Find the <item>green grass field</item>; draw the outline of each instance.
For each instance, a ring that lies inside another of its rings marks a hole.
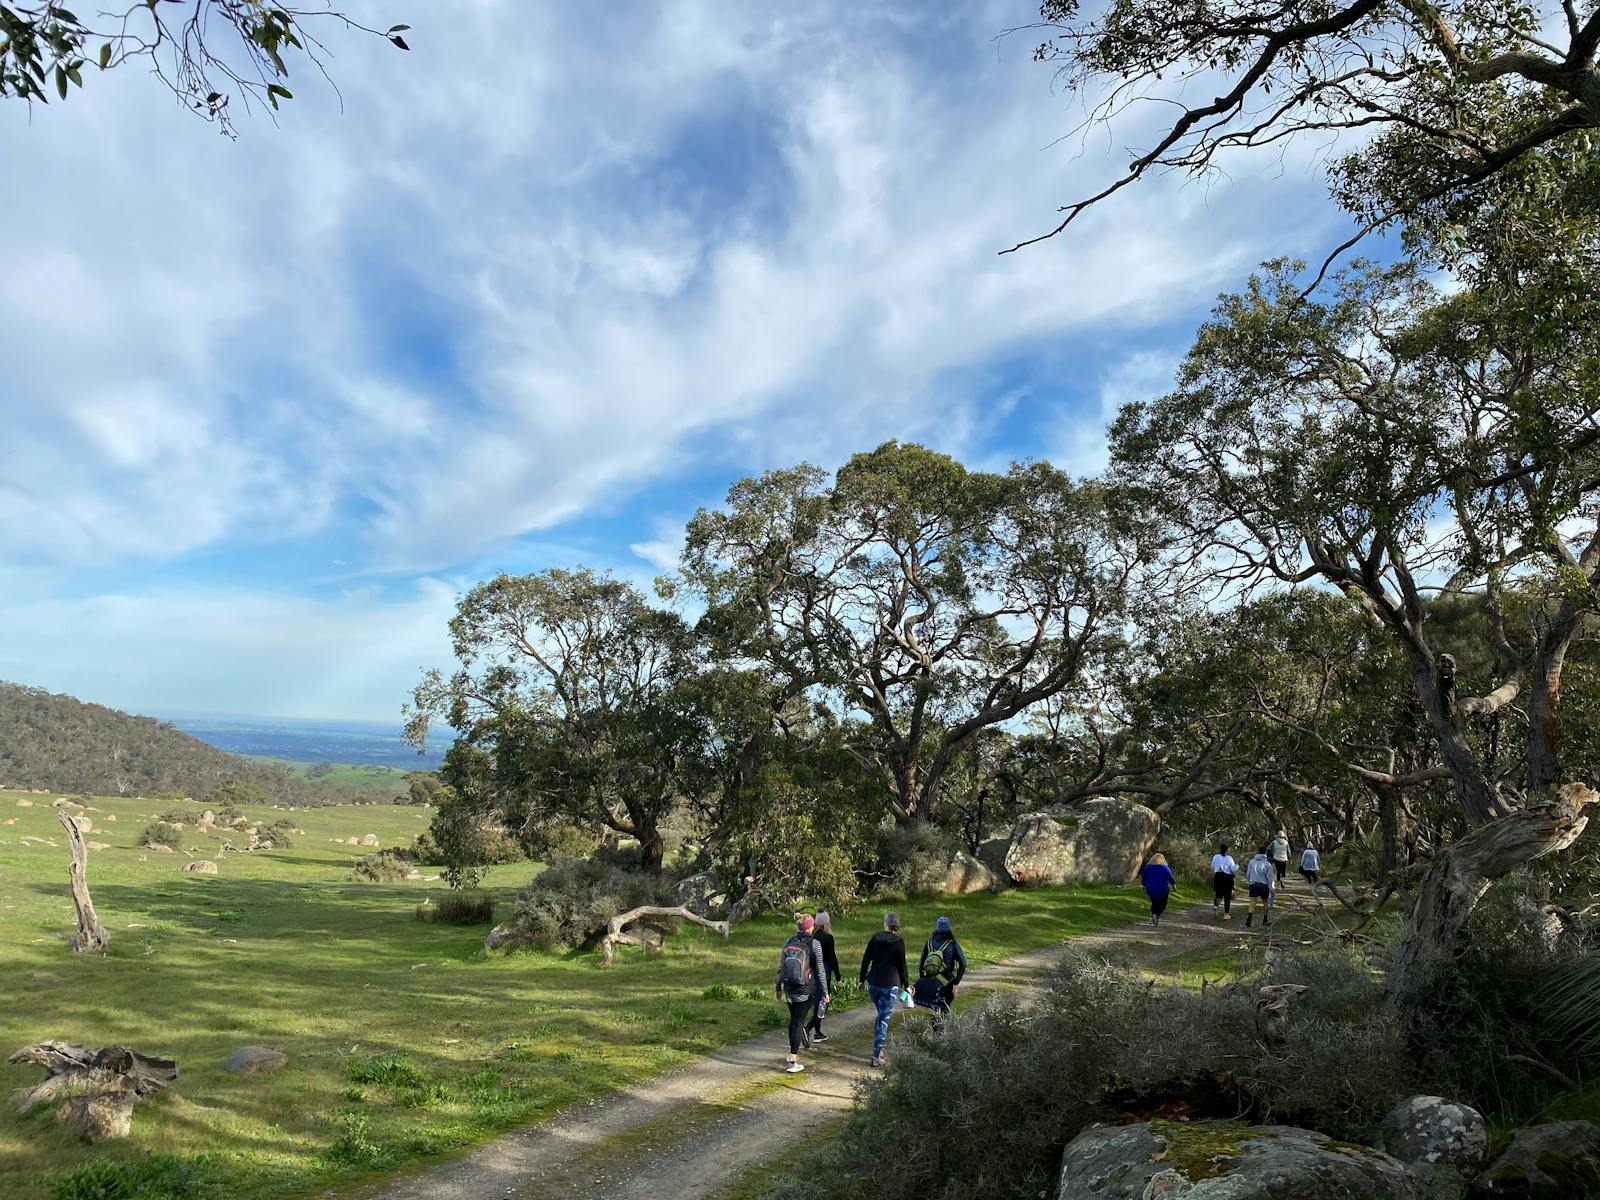
[[[311,774],[314,764],[268,756],[254,755],[239,755],[241,757],[283,768],[296,777],[309,780],[315,779],[343,785],[359,785],[374,790],[391,789],[396,795],[405,791],[404,770],[386,766],[343,763],[330,763],[331,773],[315,776]]]
[[[125,798],[91,800],[89,839],[110,846],[91,853],[88,879],[113,945],[108,957],[73,955],[65,944],[75,922],[67,886],[67,845],[48,794],[1,793],[0,830],[0,1054],[43,1039],[124,1045],[177,1059],[182,1076],[170,1092],[139,1103],[130,1139],[93,1148],[69,1140],[47,1113],[24,1118],[0,1108],[0,1195],[8,1197],[279,1197],[345,1185],[470,1143],[782,1023],[769,989],[775,954],[788,926],[776,917],[743,925],[727,941],[687,926],[658,958],[630,952],[606,969],[595,954],[486,956],[480,948],[485,929],[438,926],[414,920],[414,907],[440,883],[359,884],[348,877],[360,850],[342,839],[372,833],[386,846],[409,843],[429,816],[419,807],[369,806],[298,810],[289,815],[305,831],[288,850],[224,855],[216,877],[184,873],[188,853],[158,854],[136,847],[137,835],[166,804]],[[899,904],[911,941],[947,910],[975,964],[1141,915],[1144,906],[1136,888],[1038,890]],[[219,1065],[241,1044],[266,1044],[291,1056],[277,1075],[232,1077]],[[104,1162],[139,1162],[140,1191],[96,1190],[62,1173]],[[876,909],[838,918],[836,926],[845,966],[880,920]],[[501,911],[537,867],[525,863],[491,869],[487,881]],[[189,827],[181,846],[212,858],[219,843]],[[6,1065],[0,1079],[8,1089],[32,1084],[37,1070]],[[256,808],[251,816],[281,818],[285,812]]]

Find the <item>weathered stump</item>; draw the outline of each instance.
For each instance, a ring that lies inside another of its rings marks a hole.
[[[613,961],[616,945],[621,944],[633,944],[650,951],[660,953],[660,943],[651,941],[644,930],[626,930],[627,926],[645,917],[671,917],[690,921],[718,933],[725,938],[729,936],[729,923],[725,921],[713,921],[699,915],[682,906],[640,906],[609,919],[607,934],[601,939],[602,961],[608,964]]]
[[[174,1061],[142,1054],[125,1047],[105,1047],[93,1052],[81,1045],[49,1041],[24,1047],[9,1056],[12,1063],[32,1063],[47,1072],[44,1081],[20,1094],[18,1114],[26,1114],[41,1105],[60,1100],[56,1116],[91,1142],[126,1136],[130,1130],[132,1110],[137,1099],[163,1090],[178,1077],[178,1067]]]
[[[70,878],[72,895],[78,918],[78,931],[68,942],[72,950],[81,952],[90,951],[105,953],[109,947],[109,935],[99,921],[94,909],[86,879],[87,849],[78,822],[63,810],[58,810],[58,819],[67,832],[71,851]]]

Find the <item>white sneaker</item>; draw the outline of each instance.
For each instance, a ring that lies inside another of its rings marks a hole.
[[[790,1061],[785,1068],[785,1073],[793,1074],[803,1072],[805,1068],[799,1061]]]

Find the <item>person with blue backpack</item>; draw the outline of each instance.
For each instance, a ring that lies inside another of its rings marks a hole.
[[[916,1007],[928,1008],[934,1032],[939,1031],[953,1004],[956,988],[966,973],[967,962],[962,948],[954,936],[950,919],[945,915],[937,919],[934,933],[925,944],[919,959],[918,978],[912,990]]]
[[[1163,854],[1156,853],[1140,871],[1140,879],[1144,890],[1150,902],[1152,927],[1158,927],[1161,916],[1167,907],[1170,894],[1176,887],[1175,876]]]
[[[797,931],[784,944],[780,952],[775,991],[776,997],[788,1004],[789,1016],[788,1027],[789,1049],[785,1069],[786,1073],[799,1073],[805,1069],[798,1059],[799,1051],[808,1040],[805,1032],[808,1013],[819,997],[824,1005],[828,1000],[826,965],[822,947],[813,935],[815,919],[806,913],[796,917]]]

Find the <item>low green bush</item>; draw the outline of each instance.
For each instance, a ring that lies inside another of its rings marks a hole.
[[[451,891],[432,898],[431,902],[419,905],[416,911],[416,918],[421,921],[468,926],[494,923],[494,908],[493,897],[487,893]]]
[[[672,905],[672,880],[618,867],[597,857],[589,859],[555,859],[521,891],[515,899],[512,920],[540,950],[566,950],[592,944],[602,936],[611,917],[641,905]],[[656,927],[671,928],[670,920]]]
[[[51,1173],[41,1181],[50,1200],[210,1200],[227,1195],[223,1182],[217,1178],[203,1159],[154,1154],[133,1161],[98,1159],[66,1173]]]
[[[1340,949],[1286,960],[1277,970],[1278,979],[1315,978],[1325,997],[1308,991],[1292,1011],[1289,1046],[1269,1051],[1256,1031],[1253,992],[1244,988],[1197,991],[1155,987],[1137,974],[1089,957],[1073,957],[1048,974],[1032,1003],[1005,993],[955,1017],[938,1036],[921,1023],[895,1029],[889,1052],[890,1070],[868,1084],[837,1138],[807,1161],[801,1178],[770,1193],[777,1200],[826,1200],[856,1195],[860,1178],[873,1178],[874,1200],[952,1200],[977,1194],[1002,1200],[1029,1200],[1051,1192],[1062,1148],[1088,1123],[1184,1113],[1197,1119],[1216,1116],[1299,1124],[1351,1142],[1369,1142],[1389,1109],[1418,1086],[1399,1026],[1377,1000],[1377,982],[1361,957]],[[874,1172],[881,1160],[897,1163],[894,1172]]]
[[[929,823],[921,822],[907,827],[896,826],[880,833],[877,846],[877,869],[880,886],[904,895],[934,895],[942,891],[957,844],[950,834]]]
[[[139,840],[140,844],[146,846],[164,846],[175,849],[181,841],[181,832],[176,825],[163,820],[154,823],[146,827],[141,834]]]
[[[384,1054],[347,1060],[345,1067],[346,1078],[353,1083],[366,1083],[391,1087],[420,1087],[426,1083],[426,1074],[402,1051],[394,1051]]]
[[[385,883],[402,881],[413,878],[416,874],[415,867],[410,859],[391,850],[383,850],[359,859],[353,867],[352,874],[357,881]]]

